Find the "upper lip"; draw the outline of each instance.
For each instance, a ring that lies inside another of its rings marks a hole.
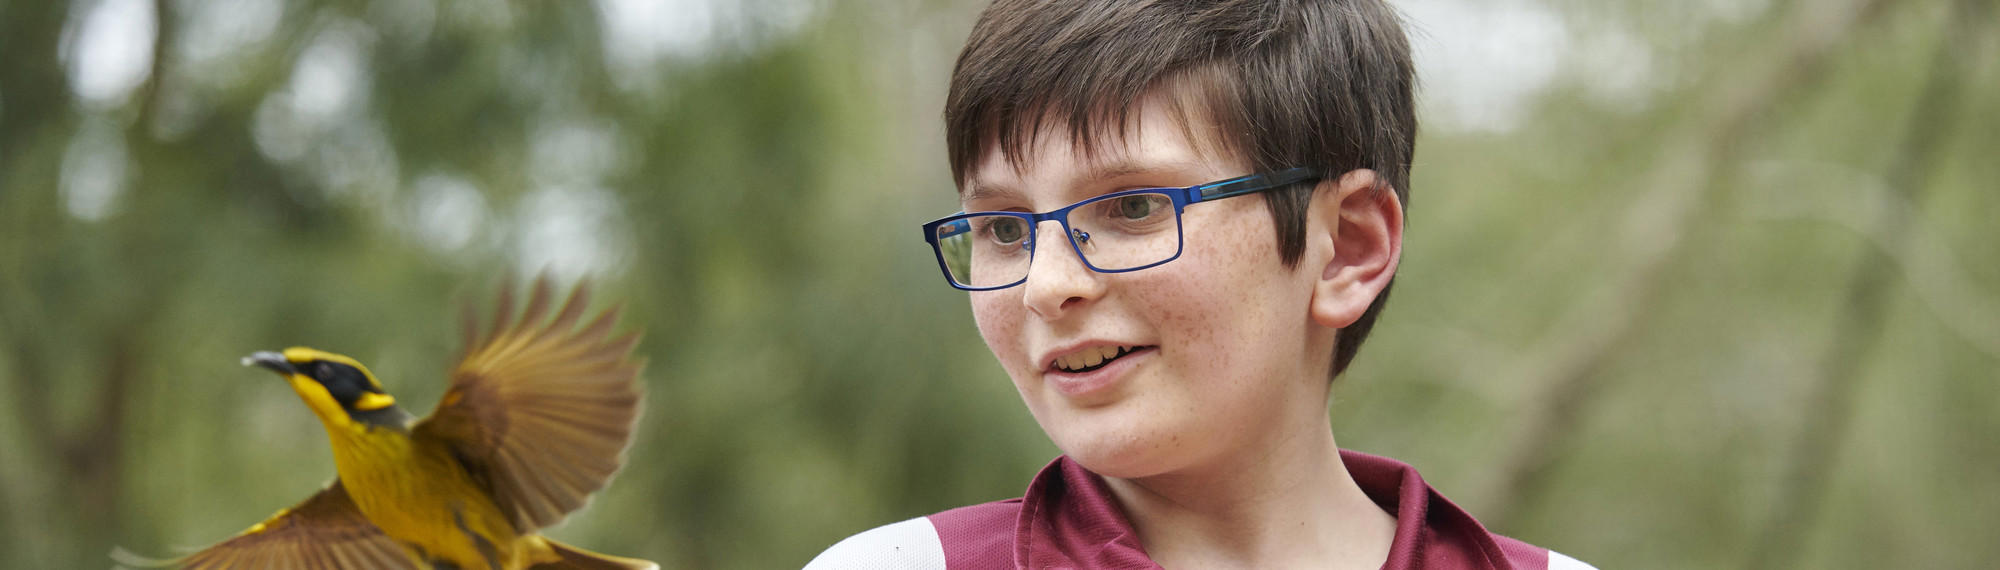
[[[1105,347],[1138,348],[1150,345],[1109,341],[1084,341],[1063,346],[1045,353],[1039,360],[1043,371],[1055,371],[1060,370],[1057,365],[1058,361],[1064,357],[1081,351]]]

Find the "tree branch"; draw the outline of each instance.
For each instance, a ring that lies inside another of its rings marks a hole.
[[[1875,208],[1882,248],[1865,248],[1856,265],[1844,303],[1845,317],[1820,358],[1819,377],[1806,401],[1804,423],[1779,489],[1779,495],[1747,560],[1745,568],[1797,567],[1801,544],[1817,525],[1836,456],[1847,439],[1863,360],[1879,339],[1889,303],[1895,258],[1906,257],[1913,216],[1929,186],[1930,165],[1940,142],[1948,139],[1961,76],[1974,37],[1970,26],[1983,21],[1976,0],[1953,2],[1943,38],[1932,58],[1928,76],[1887,177],[1889,191],[1912,206]]]
[[[1602,385],[1601,371],[1636,338],[1641,323],[1649,322],[1660,303],[1662,274],[1685,254],[1685,238],[1698,221],[1711,218],[1725,184],[1721,180],[1737,165],[1741,143],[1766,122],[1767,110],[1799,93],[1822,77],[1828,55],[1887,3],[1883,0],[1854,0],[1842,5],[1793,7],[1788,32],[1772,57],[1758,58],[1718,82],[1695,107],[1699,119],[1674,137],[1644,179],[1647,192],[1635,201],[1627,216],[1620,244],[1633,263],[1601,302],[1585,304],[1568,313],[1555,329],[1572,335],[1544,353],[1551,355],[1546,366],[1528,371],[1525,380],[1547,379],[1531,402],[1531,408],[1487,495],[1496,501],[1481,512],[1502,529],[1527,506],[1538,504],[1550,468],[1570,442],[1584,411],[1594,403]]]
[[[1949,334],[1991,358],[2000,360],[2000,296],[1988,294],[1971,278],[1959,252],[1950,247],[1947,238],[1920,223],[1901,227],[1899,237],[1891,239],[1886,228],[1879,227],[1880,220],[1865,220],[1827,210],[1827,206],[1794,202],[1782,208],[1769,207],[1749,213],[1751,219],[1759,221],[1797,221],[1824,224],[1856,235],[1890,261],[1916,301],[1920,302]],[[1889,188],[1872,188],[1867,198],[1876,202],[1871,208],[1894,208],[1906,210],[1906,216],[1917,209],[1904,196],[1891,194]]]

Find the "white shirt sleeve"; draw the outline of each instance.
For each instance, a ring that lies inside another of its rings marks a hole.
[[[1552,550],[1548,551],[1548,562],[1547,566],[1548,570],[1597,570],[1595,567],[1568,556]]]
[[[805,566],[805,570],[876,570],[921,570],[944,569],[946,565],[943,549],[936,530],[927,517],[920,517],[879,527],[849,537],[829,547]]]

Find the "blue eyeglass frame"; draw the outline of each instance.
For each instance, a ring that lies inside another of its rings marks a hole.
[[[1054,220],[1063,226],[1065,238],[1085,266],[1097,273],[1124,273],[1155,267],[1177,259],[1185,247],[1184,230],[1179,220],[1185,207],[1192,204],[1261,192],[1321,178],[1321,172],[1311,167],[1298,167],[1279,171],[1254,174],[1186,187],[1143,188],[1110,193],[1083,200],[1053,211],[1038,213],[1000,211],[964,212],[929,222],[922,226],[926,242],[931,246],[940,270],[949,285],[957,289],[969,291],[988,291],[1008,288],[1026,282],[1027,276],[1008,284],[988,287],[972,287],[954,281],[938,241],[972,230],[967,219],[979,216],[1005,216],[1019,218],[1027,222],[1029,229],[1024,246],[1032,257],[1036,242],[1036,228],[1044,221]],[[1173,204],[1176,219],[1177,245],[1173,254],[1159,261],[1131,268],[1106,270],[1091,263],[1078,244],[1079,232],[1068,225],[1067,216],[1074,209],[1101,201],[1131,195],[1148,193],[1165,194]]]

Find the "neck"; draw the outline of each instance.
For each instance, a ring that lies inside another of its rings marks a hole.
[[[1345,468],[1323,411],[1315,429],[1293,431],[1287,439],[1191,468],[1137,479],[1106,478],[1107,484],[1123,506],[1149,555],[1166,567],[1290,567],[1379,568],[1387,556],[1395,531],[1395,519],[1367,497]]]

